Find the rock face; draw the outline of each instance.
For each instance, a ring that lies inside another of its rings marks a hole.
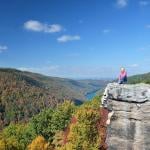
[[[142,84],[130,85],[126,84],[124,85],[120,85],[116,83],[111,83],[107,85],[105,92],[105,99],[103,100],[107,100],[107,107],[111,114],[107,117],[111,119],[109,121],[108,119],[107,135],[107,139],[106,141],[108,145],[108,150],[150,150],[150,85]]]

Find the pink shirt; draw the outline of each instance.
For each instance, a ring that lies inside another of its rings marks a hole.
[[[125,77],[127,77],[127,72],[125,70],[124,72],[120,72],[119,79],[121,79]]]

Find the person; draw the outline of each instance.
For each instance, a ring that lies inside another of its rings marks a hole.
[[[109,98],[109,94],[108,87],[106,87],[102,97],[101,99],[101,103],[100,107],[108,108],[107,107],[107,102]],[[120,84],[124,84],[127,83],[127,73],[125,69],[126,68],[121,68],[120,72],[119,77],[118,83]]]
[[[127,83],[127,73],[125,69],[126,68],[121,68],[119,76],[118,84],[119,82],[119,84],[123,84]]]

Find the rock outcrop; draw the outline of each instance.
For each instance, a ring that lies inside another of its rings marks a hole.
[[[102,101],[103,99],[106,106],[110,113],[108,116],[107,125],[108,123],[107,130],[107,139],[106,141],[108,146],[108,150],[150,150],[150,85],[143,84],[127,85],[129,84],[121,85],[120,85],[116,83],[111,83],[107,85]]]

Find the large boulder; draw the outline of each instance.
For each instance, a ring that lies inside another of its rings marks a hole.
[[[107,100],[107,107],[110,112],[110,115],[108,115],[109,121],[108,119],[107,125],[108,123],[107,132],[107,139],[106,141],[108,145],[108,150],[150,150],[150,85],[144,84],[138,84],[132,85],[126,84],[122,85],[115,83],[111,83],[107,85],[105,92],[105,100]]]

